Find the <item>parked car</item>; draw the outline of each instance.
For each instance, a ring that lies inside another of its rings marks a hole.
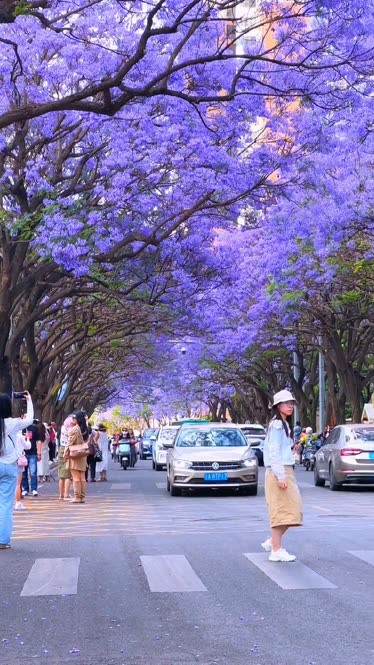
[[[217,424],[211,423],[204,425],[185,425],[181,427],[175,439],[174,445],[168,443],[167,466],[167,488],[173,496],[179,495],[184,488],[219,488],[224,487],[239,488],[242,494],[256,495],[258,480],[258,462],[246,439],[238,426],[230,424]]]
[[[314,473],[314,482],[316,486],[324,486],[326,481],[329,481],[330,490],[335,491],[340,489],[345,484],[374,484],[374,425],[364,424],[349,424],[335,427],[316,454]]]
[[[256,456],[258,460],[259,466],[264,466],[263,453],[264,443],[266,436],[266,430],[262,425],[253,423],[248,423],[246,424],[240,424],[238,425],[245,437],[249,443],[251,448]]]
[[[153,467],[156,471],[161,471],[166,464],[167,444],[173,444],[175,437],[181,426],[166,426],[160,428],[156,439],[153,443],[152,451]]]
[[[152,458],[152,448],[154,440],[156,440],[157,436],[159,430],[155,428],[149,428],[144,430],[141,437],[139,441],[139,457],[143,460],[148,458]]]

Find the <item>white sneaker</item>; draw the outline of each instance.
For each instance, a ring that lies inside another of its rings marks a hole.
[[[26,508],[22,503],[22,501],[21,503],[20,501],[15,503],[14,510],[26,510]]]
[[[270,555],[269,557],[269,561],[276,562],[292,562],[296,560],[296,556],[289,553],[284,549],[282,547],[280,550],[276,551],[272,550]]]
[[[28,496],[28,492],[26,490],[22,490],[22,497]]]
[[[263,548],[265,552],[271,552],[272,550],[272,543],[270,538],[269,538],[262,543],[261,542],[261,547]]]
[[[34,497],[38,496],[38,493],[35,489],[34,491],[33,489],[32,494]]]

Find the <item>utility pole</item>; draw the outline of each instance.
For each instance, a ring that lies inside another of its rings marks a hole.
[[[298,383],[300,375],[299,365],[298,360],[298,356],[296,351],[294,351],[293,354],[293,375],[296,383],[297,382]],[[298,404],[295,404],[294,411],[294,427],[299,418],[299,411],[297,405]]]
[[[319,426],[320,432],[323,432],[325,425],[326,412],[325,405],[325,362],[322,347],[323,340],[321,335],[319,338],[320,349],[319,354]]]

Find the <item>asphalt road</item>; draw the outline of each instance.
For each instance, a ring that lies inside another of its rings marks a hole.
[[[374,490],[362,488],[335,492],[312,486],[312,474],[297,469],[304,505],[305,527],[290,531],[286,547],[297,554],[298,564],[269,564],[259,545],[268,534],[266,506],[261,485],[258,497],[199,493],[172,498],[166,493],[165,473],[152,471],[149,460],[126,472],[111,464],[108,483],[89,484],[86,505],[70,505],[57,500],[57,482],[45,483],[38,498],[26,498],[27,511],[16,514],[12,550],[0,552],[0,664],[99,665],[321,665],[374,665]]]

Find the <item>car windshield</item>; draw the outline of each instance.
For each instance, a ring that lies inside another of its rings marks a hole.
[[[145,429],[143,433],[143,438],[150,438],[152,435],[157,434],[158,430],[156,429]]]
[[[161,442],[165,441],[169,442],[173,441],[175,437],[178,430],[176,429],[165,429],[160,432],[158,441]]]
[[[374,443],[374,427],[372,428],[366,428],[368,429],[361,428],[353,431],[356,439],[359,439],[363,441],[363,442]]]
[[[205,430],[191,429],[184,427],[183,430],[178,438],[176,445],[178,447],[245,447],[248,445],[240,430],[225,428],[217,428]]]
[[[265,431],[263,428],[245,427],[246,428],[241,428],[241,430],[245,436],[265,436]]]

